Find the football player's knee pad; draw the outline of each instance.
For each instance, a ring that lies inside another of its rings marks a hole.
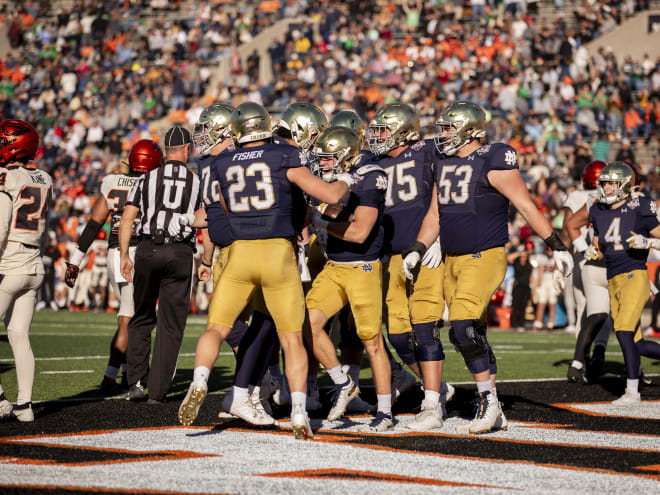
[[[444,360],[445,356],[442,344],[440,338],[440,328],[437,327],[435,322],[427,322],[429,323],[413,324],[413,334],[415,345],[415,353],[418,361],[423,362]]]
[[[471,373],[478,373],[489,370],[489,361],[488,346],[484,336],[476,331],[476,320],[460,320],[451,322],[451,328],[449,334],[450,340],[455,347],[457,352],[461,353],[468,368]]]
[[[407,332],[402,334],[389,334],[389,340],[399,356],[405,364],[410,365],[416,362],[415,352],[411,348],[410,342],[411,338],[411,332]]]

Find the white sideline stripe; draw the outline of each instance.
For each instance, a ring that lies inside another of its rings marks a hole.
[[[94,370],[63,370],[59,371],[40,371],[40,374],[79,374],[94,373]]]
[[[44,323],[34,322],[35,325],[41,327],[64,328],[78,327],[83,328],[100,328],[117,329],[117,324],[115,323],[101,324],[73,322],[51,323]],[[194,325],[198,326],[202,325],[201,323],[191,322],[187,322],[187,325]]]
[[[109,355],[97,355],[93,356],[84,356],[62,357],[35,357],[35,361],[58,361],[77,360],[100,359],[107,359]],[[194,357],[196,353],[180,353],[178,357]],[[0,359],[0,363],[9,362],[14,362],[14,358],[3,358],[5,359]],[[228,352],[220,352],[219,355],[226,356],[232,356],[235,354],[232,352]]]
[[[62,336],[71,337],[69,336],[78,337],[86,337],[90,336],[95,337],[105,337],[112,336],[114,331],[116,330],[116,327],[108,327],[111,331],[104,333],[91,333],[69,332],[30,332],[30,336],[55,336],[57,337]],[[199,338],[199,333],[193,333],[188,335],[184,335],[184,338]]]

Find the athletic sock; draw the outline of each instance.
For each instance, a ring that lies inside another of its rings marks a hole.
[[[199,366],[194,369],[193,382],[202,382],[207,383],[210,376],[210,369],[204,366]]]
[[[378,412],[381,412],[385,414],[391,415],[391,394],[384,395],[377,395],[377,408]]]
[[[327,369],[328,374],[332,380],[335,385],[344,385],[348,381],[348,377],[346,373],[342,369],[341,365],[338,365],[328,370]]]

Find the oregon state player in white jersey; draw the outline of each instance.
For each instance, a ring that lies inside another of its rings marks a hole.
[[[124,366],[124,378],[126,374],[125,366],[128,341],[128,324],[134,313],[133,292],[133,284],[124,280],[119,271],[119,247],[118,236],[120,220],[130,191],[141,175],[158,167],[162,161],[163,154],[159,146],[152,140],[144,139],[135,143],[129,154],[128,163],[128,174],[123,173],[106,175],[102,182],[100,192],[96,199],[91,216],[80,237],[78,246],[67,265],[65,281],[69,287],[73,287],[80,271],[80,264],[110,214],[110,234],[108,240],[108,261],[107,265],[109,281],[120,304],[118,315],[118,328],[111,342],[110,356],[103,380],[100,386],[101,390],[109,394],[117,393],[119,389],[116,380],[120,366]],[[134,258],[137,238],[134,234],[130,242],[129,255]]]
[[[598,177],[607,164],[599,160],[589,162],[583,173],[582,181],[584,190],[571,192],[563,206],[566,210],[564,228],[573,246],[577,265],[573,276],[575,297],[579,308],[581,297],[584,301],[583,305],[586,317],[578,334],[573,361],[567,372],[568,381],[574,383],[588,383],[597,379],[603,364],[605,351],[612,326],[612,321],[608,316],[610,312],[605,260],[584,260],[584,256],[593,235],[592,229],[588,228],[588,212],[592,205],[598,201]],[[594,345],[593,353],[589,361],[588,357],[592,342]],[[578,319],[582,313],[578,308]]]
[[[30,124],[19,120],[5,120],[0,123],[0,319],[4,319],[10,345],[14,356],[18,387],[17,401],[13,409],[0,387],[0,416],[12,415],[20,421],[28,422],[34,420],[31,402],[35,370],[35,362],[29,340],[29,332],[39,289],[43,281],[45,271],[41,255],[47,236],[47,220],[49,207],[52,200],[52,179],[46,172],[25,166],[35,156],[39,142],[38,134]]]

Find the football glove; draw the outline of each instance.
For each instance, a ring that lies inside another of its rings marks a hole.
[[[67,286],[73,288],[79,274],[79,266],[66,262],[66,270],[64,279]]]
[[[552,254],[555,263],[559,271],[563,277],[569,277],[572,273],[574,264],[572,255],[566,250],[555,250]]]
[[[649,238],[631,231],[631,236],[626,241],[631,249],[640,249],[644,250],[652,248],[657,249],[660,247],[660,240]]]
[[[414,271],[427,249],[425,245],[418,241],[414,241],[411,246],[402,252],[402,256],[403,260],[402,269],[406,278],[413,281],[414,275]]]
[[[349,189],[357,182],[358,178],[356,175],[348,173],[344,173],[336,175],[336,180],[339,181],[343,182],[347,185]]]
[[[587,261],[595,261],[601,259],[602,256],[599,250],[596,246],[592,245],[591,244],[585,253],[584,258]]]
[[[442,259],[442,254],[439,239],[437,239],[427,250],[422,259],[422,265],[426,266],[430,269],[434,269],[438,267],[441,263]]]

